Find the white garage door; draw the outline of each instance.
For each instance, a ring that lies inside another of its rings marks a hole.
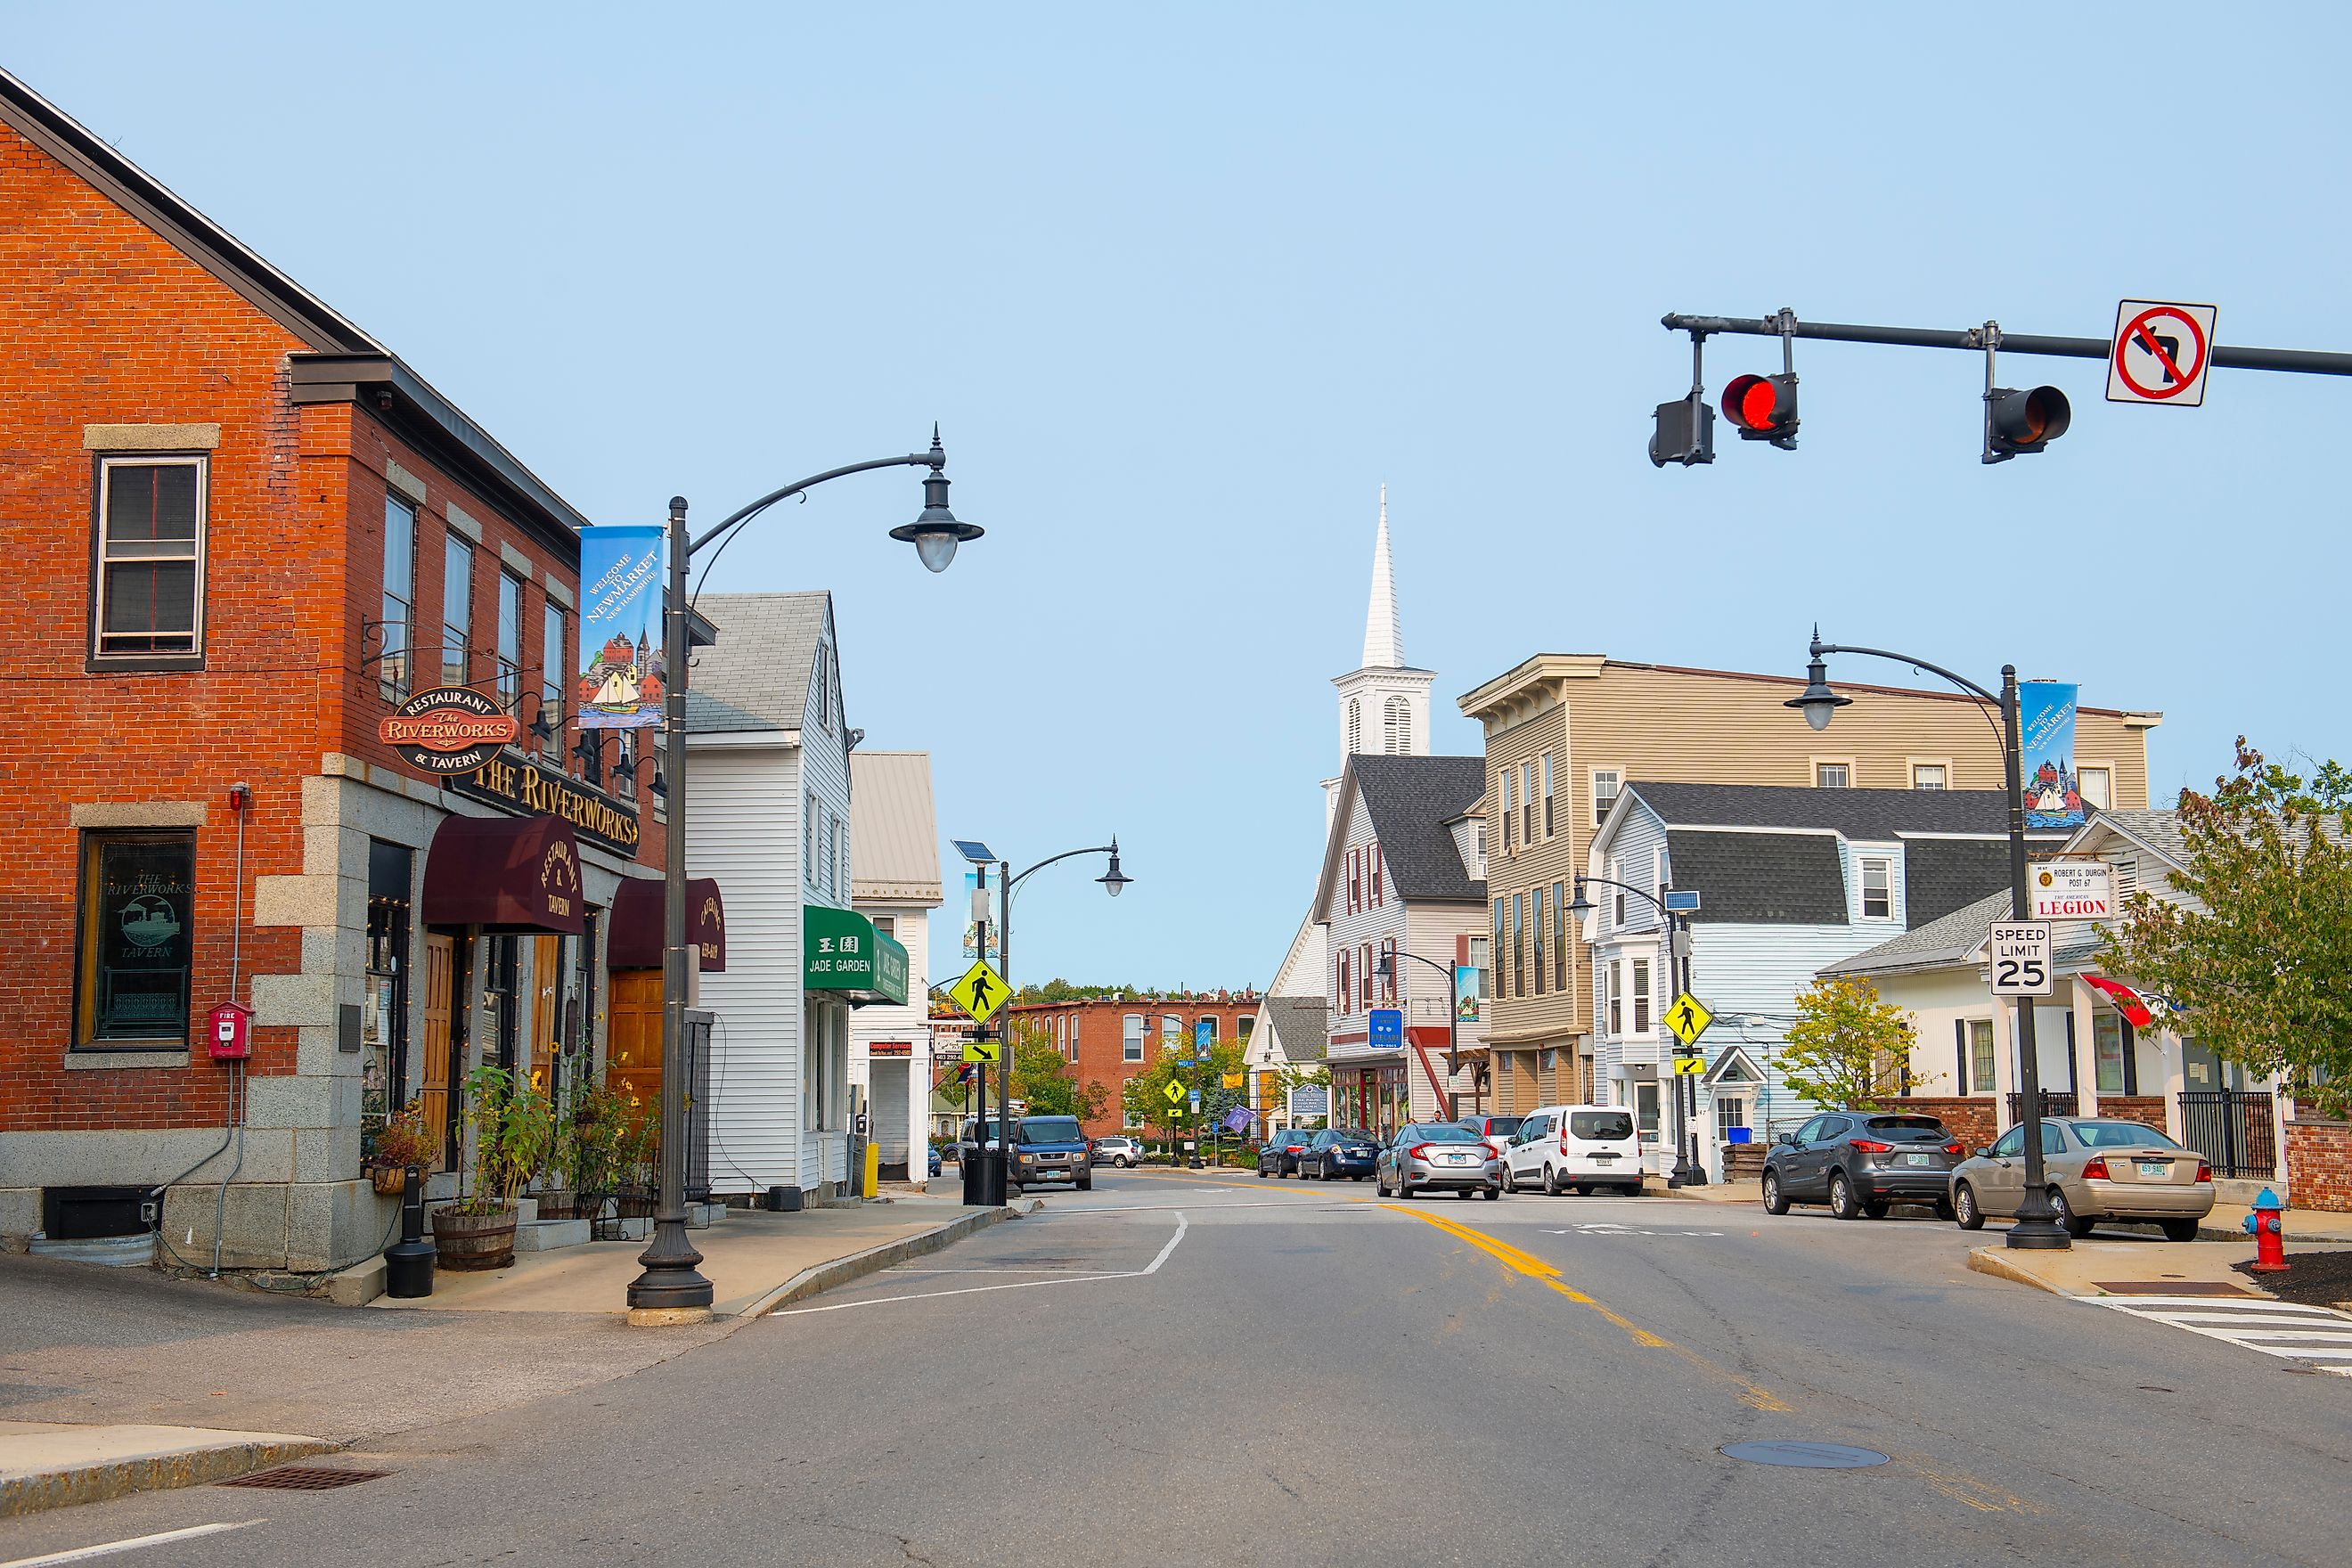
[[[881,1166],[906,1166],[909,1157],[909,1063],[905,1060],[893,1061],[879,1059],[871,1061],[872,1125]]]

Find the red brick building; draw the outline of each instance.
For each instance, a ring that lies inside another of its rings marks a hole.
[[[1107,1114],[1086,1126],[1090,1137],[1118,1131],[1127,1124],[1120,1110],[1123,1086],[1175,1043],[1192,1039],[1202,1019],[1210,1019],[1215,1040],[1246,1041],[1255,1026],[1261,998],[1254,990],[1159,994],[1129,994],[1103,998],[1009,1005],[1001,1016],[1017,1040],[1034,1036],[1045,1040],[1074,1064],[1079,1082],[1101,1082],[1108,1092]]]
[[[223,1262],[236,1267],[324,1270],[373,1253],[392,1211],[363,1177],[365,1131],[413,1094],[446,1127],[444,1163],[457,1152],[453,1089],[482,1059],[595,1071],[604,1027],[643,1033],[646,953],[608,942],[663,854],[650,756],[624,773],[618,742],[577,747],[565,692],[577,631],[579,531],[588,521],[397,357],[15,79],[0,71],[0,522],[16,543],[15,588],[0,604],[20,693],[0,934],[0,1237],[119,1233],[146,1191],[167,1184],[163,1234],[209,1261],[216,1192],[226,1180]],[[534,727],[477,773],[431,781],[377,741],[379,721],[411,692],[470,684]],[[232,998],[253,1007],[249,1062],[214,1061],[204,1036],[208,1010]]]

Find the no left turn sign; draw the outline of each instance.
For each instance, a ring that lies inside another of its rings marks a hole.
[[[2201,406],[2210,368],[2217,307],[2210,305],[2126,300],[2119,303],[2116,331],[2111,341],[2110,369],[2106,395],[2108,401]]]

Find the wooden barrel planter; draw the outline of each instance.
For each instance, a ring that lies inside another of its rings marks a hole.
[[[432,1224],[439,1268],[456,1270],[485,1270],[505,1268],[513,1262],[518,1210],[486,1215],[464,1215],[444,1207],[433,1212]]]
[[[536,1194],[538,1217],[541,1220],[571,1220],[588,1216],[587,1201],[578,1193],[568,1191],[552,1191]]]

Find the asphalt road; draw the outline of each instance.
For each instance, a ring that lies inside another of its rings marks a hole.
[[[2343,1564],[2352,1524],[2352,1381],[1965,1271],[1960,1233],[1928,1220],[1862,1225],[1660,1198],[1378,1202],[1369,1188],[1153,1171],[1100,1177],[1093,1194],[1052,1196],[1045,1210],[619,1380],[419,1430],[333,1463],[392,1473],[338,1491],[288,1493],[210,1487],[61,1510],[0,1527],[0,1562],[210,1524],[260,1523],[132,1550],[108,1562],[274,1568],[318,1564]],[[1723,1445],[1770,1439],[1863,1446],[1889,1458],[1867,1469],[1783,1469],[1724,1457]]]

